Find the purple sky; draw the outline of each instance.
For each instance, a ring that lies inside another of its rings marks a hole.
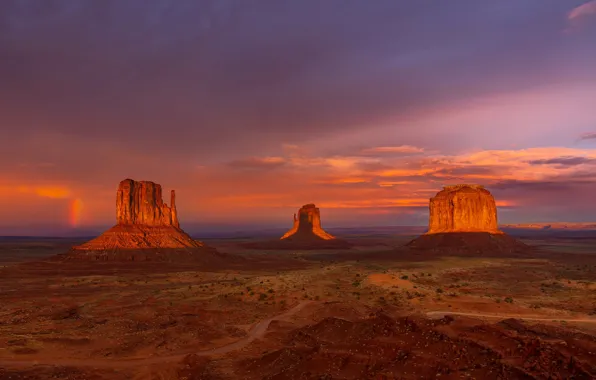
[[[428,199],[446,184],[469,182],[485,184],[499,202],[501,222],[596,221],[596,1],[578,0],[433,0],[404,1],[316,0],[204,1],[168,0],[4,0],[0,2],[0,196],[0,234],[35,234],[111,225],[115,219],[115,189],[121,179],[153,180],[177,191],[181,224],[290,226],[292,215],[302,204],[314,202],[322,209],[324,226],[426,224]]]

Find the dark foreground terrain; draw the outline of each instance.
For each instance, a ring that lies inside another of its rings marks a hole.
[[[250,239],[210,239],[205,242],[230,255],[230,260],[202,260],[184,263],[55,261],[45,259],[79,242],[56,239],[3,239],[0,245],[0,379],[462,379],[595,379],[596,371],[596,239],[541,234],[523,237],[526,244],[537,248],[524,253],[449,253],[426,252],[403,247],[412,237],[369,233],[344,236],[353,246],[349,249],[259,251]]]

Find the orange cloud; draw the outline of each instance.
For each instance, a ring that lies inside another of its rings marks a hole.
[[[403,145],[399,146],[386,146],[369,148],[361,150],[361,153],[365,154],[386,153],[400,153],[404,154],[411,153],[420,153],[425,152],[423,148],[407,145]]]
[[[365,178],[361,177],[346,177],[344,178],[324,179],[311,181],[313,182],[311,183],[324,184],[352,184],[365,183],[369,182],[369,180]]]
[[[455,155],[444,155],[428,152],[419,156],[389,156],[372,158],[361,156],[336,156],[326,157],[293,152],[290,156],[277,159],[287,163],[272,175],[267,172],[251,173],[249,181],[241,188],[231,185],[240,178],[241,173],[221,174],[221,169],[211,168],[211,172],[220,176],[225,175],[227,185],[215,178],[206,180],[222,187],[210,198],[212,207],[241,208],[262,207],[266,208],[295,207],[308,202],[314,202],[322,208],[378,208],[427,207],[429,199],[445,185],[460,183],[480,183],[490,189],[503,181],[555,181],[595,167],[586,166],[596,164],[596,149],[581,149],[558,147],[542,147],[537,148],[474,151]],[[508,207],[516,205],[514,200],[496,200],[499,207]],[[223,187],[230,193],[222,196]]]
[[[258,169],[261,168],[269,168],[276,167],[286,164],[286,159],[282,157],[251,157],[245,159],[233,161],[228,164],[233,167]]]
[[[36,187],[35,192],[38,196],[50,198],[68,198],[71,194],[70,190],[65,188],[55,187],[50,187],[46,188],[44,187],[40,187],[42,188],[37,188]]]
[[[377,184],[382,187],[390,187],[402,185],[409,185],[416,184],[416,182],[412,181],[381,181],[377,183]]]
[[[12,192],[17,192],[27,194],[34,194],[38,196],[43,197],[57,199],[62,199],[70,197],[71,193],[70,189],[63,187],[47,187],[43,186],[39,187],[33,186],[22,186],[10,187],[5,187],[3,191]]]
[[[426,151],[418,155],[389,155],[370,157],[362,156],[316,155],[294,150],[276,156],[250,157],[236,162],[258,168],[279,165],[273,170],[244,170],[242,165],[232,166],[228,163],[204,164],[184,186],[162,180],[165,186],[176,186],[182,222],[214,220],[231,221],[281,217],[304,204],[312,202],[323,208],[341,209],[353,210],[357,212],[383,213],[392,212],[403,216],[407,210],[427,208],[429,199],[445,185],[460,183],[481,183],[494,193],[499,207],[522,206],[540,196],[543,181],[556,184],[565,183],[574,175],[588,175],[596,172],[596,149],[583,149],[556,147],[473,151],[449,155]],[[67,186],[35,183],[19,186],[17,181],[0,185],[0,193],[20,195],[24,202],[36,198],[40,204],[52,204],[47,199],[68,199],[68,220],[70,226],[78,226],[91,220],[95,223],[112,221],[114,212],[113,198],[115,189],[112,182],[102,189],[77,187],[76,193]],[[526,182],[539,182],[532,190],[531,200],[526,194]],[[516,187],[506,193],[507,199],[501,199],[503,186]],[[83,203],[73,198],[85,198],[84,221],[82,211]]]
[[[413,198],[393,199],[390,198],[386,199],[372,199],[356,200],[332,202],[321,202],[317,204],[319,207],[330,208],[380,208],[403,207],[413,207],[428,206],[429,200],[428,198]]]
[[[394,169],[390,170],[385,170],[377,174],[381,177],[389,177],[416,176],[420,176],[432,173],[436,170],[430,169]]]

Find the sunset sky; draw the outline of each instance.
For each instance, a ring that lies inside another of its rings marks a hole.
[[[0,235],[66,234],[75,231],[100,230],[115,223],[115,191],[121,179],[151,180],[176,191],[181,225],[204,227],[291,227],[293,213],[303,204],[314,203],[321,208],[323,226],[425,225],[428,219],[428,199],[447,184],[474,183],[484,184],[496,197],[500,223],[596,221],[596,1],[578,0],[368,0],[151,0],[1,0],[0,13]]]

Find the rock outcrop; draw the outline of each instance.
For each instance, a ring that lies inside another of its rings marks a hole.
[[[497,253],[526,251],[529,247],[523,243],[498,230],[496,201],[490,192],[480,185],[461,184],[463,185],[446,186],[431,199],[429,205],[429,223],[428,232],[406,244],[412,248],[462,253],[464,252],[476,254],[491,252]]]
[[[330,240],[335,239],[335,237],[323,230],[321,226],[320,211],[314,204],[307,204],[298,209],[298,214],[294,214],[294,223],[292,228],[281,237],[281,239],[292,239],[297,238],[301,239],[308,238],[319,238],[325,240]]]
[[[116,218],[117,224],[95,239],[73,248],[64,258],[71,259],[116,260],[134,260],[136,256],[142,260],[148,260],[155,255],[156,250],[168,250],[202,248],[213,250],[202,243],[193,239],[180,228],[175,202],[175,193],[172,189],[170,206],[163,202],[161,185],[148,181],[135,181],[128,178],[119,183],[116,200]],[[130,250],[143,250],[143,254],[137,252],[133,254]],[[162,255],[162,259],[168,259]]]
[[[161,185],[148,181],[135,181],[127,178],[120,183],[117,192],[117,199],[116,203],[117,213],[117,224],[124,225],[167,226],[173,226],[179,229],[179,223],[177,217],[175,202],[175,191],[171,190],[171,207],[162,201],[162,190]]]
[[[503,232],[498,230],[497,223],[497,213],[496,204],[494,198],[489,191],[480,185],[474,185],[462,184],[464,185],[447,186],[430,199],[429,210],[430,213],[428,234],[454,232],[487,232],[495,234]]]
[[[348,249],[352,247],[352,244],[344,240],[337,238],[323,230],[321,223],[320,210],[313,204],[306,204],[299,209],[297,214],[294,214],[293,227],[277,240],[242,243],[243,248],[265,250],[309,250],[332,249]]]

